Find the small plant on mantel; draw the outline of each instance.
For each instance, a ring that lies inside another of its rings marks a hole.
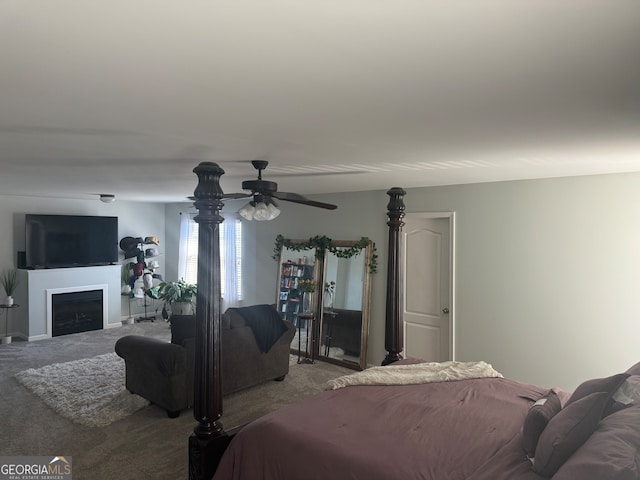
[[[187,283],[183,278],[178,281],[166,282],[161,282],[158,287],[158,298],[164,302],[162,310],[162,316],[165,321],[169,321],[170,313],[188,313],[183,310],[184,304],[187,304],[191,314],[197,293],[197,285]]]
[[[13,300],[12,296],[17,287],[18,283],[17,270],[15,269],[7,269],[9,270],[4,270],[0,282],[6,293],[7,297],[5,301],[6,305],[13,305]]]

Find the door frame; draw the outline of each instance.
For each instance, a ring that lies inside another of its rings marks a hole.
[[[405,214],[405,220],[416,219],[447,219],[449,224],[449,318],[449,347],[452,361],[456,359],[455,340],[456,311],[455,304],[456,295],[455,288],[456,283],[455,278],[455,212],[413,212]],[[403,263],[402,267],[406,272],[406,254],[403,259]],[[403,298],[403,311],[405,308],[404,303],[406,298]],[[404,330],[404,319],[402,327]]]

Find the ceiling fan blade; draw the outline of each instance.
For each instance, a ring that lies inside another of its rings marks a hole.
[[[223,194],[223,198],[237,199],[242,198],[246,198],[252,196],[252,194],[250,193],[229,193],[227,194]],[[195,196],[190,196],[186,198],[192,201],[193,201],[197,200]]]
[[[308,199],[301,195],[293,193],[283,192],[273,192],[271,196],[279,199],[296,203],[332,210],[336,209],[338,207],[336,205],[320,202]]]
[[[226,193],[228,194],[223,194],[223,198],[227,198],[234,199],[244,198],[251,197],[252,195],[252,193]]]

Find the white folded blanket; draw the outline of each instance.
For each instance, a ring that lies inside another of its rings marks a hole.
[[[393,366],[373,367],[357,373],[347,375],[328,381],[325,385],[325,390],[333,390],[347,386],[362,385],[408,385],[481,378],[503,378],[502,374],[493,369],[491,365],[483,361],[475,362],[466,362],[448,361],[446,362],[433,362]]]

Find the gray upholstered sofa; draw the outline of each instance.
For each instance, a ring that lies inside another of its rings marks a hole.
[[[175,316],[171,317],[171,343],[152,338],[136,335],[130,335],[120,338],[115,345],[115,352],[126,361],[126,389],[165,409],[170,418],[178,416],[181,410],[192,406],[193,398],[195,344],[195,316]],[[223,391],[224,395],[270,380],[283,380],[289,370],[290,345],[295,333],[295,327],[290,323],[281,319],[276,309],[271,305],[257,305],[227,310],[222,316],[221,331],[221,360]]]

